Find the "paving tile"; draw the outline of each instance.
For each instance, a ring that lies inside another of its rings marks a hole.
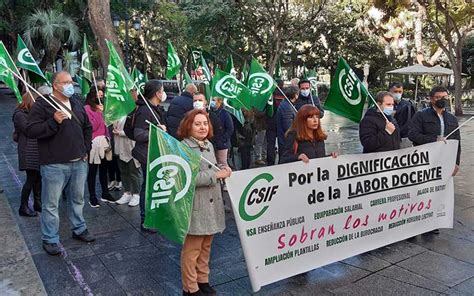
[[[474,276],[474,265],[469,264],[448,256],[429,251],[396,264],[423,277],[424,277],[438,281],[450,287],[452,287]]]
[[[395,263],[409,258],[426,251],[426,249],[421,246],[417,245],[406,240],[385,246],[378,249],[373,250],[367,253],[371,255],[392,263]]]
[[[438,292],[443,292],[449,289],[449,287],[437,281],[424,277],[405,269],[398,266],[393,265],[376,273],[378,275],[393,279],[401,282],[400,285],[405,283],[424,288]]]
[[[474,291],[474,277],[471,278],[451,288],[451,289],[445,292],[449,295],[473,295]]]
[[[344,263],[366,270],[374,272],[387,267],[391,265],[391,263],[389,262],[367,253],[366,253],[351,257],[342,261]]]
[[[413,285],[407,284],[401,285],[398,281],[377,275],[378,274],[373,274],[361,280],[351,284],[336,289],[330,290],[336,295],[381,295],[388,296],[395,295],[393,296],[406,295],[439,295],[439,293],[431,290],[421,288]]]

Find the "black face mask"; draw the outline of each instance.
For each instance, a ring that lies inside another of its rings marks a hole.
[[[447,104],[447,100],[443,98],[438,100],[433,104],[436,106],[436,107],[441,109],[445,108]]]

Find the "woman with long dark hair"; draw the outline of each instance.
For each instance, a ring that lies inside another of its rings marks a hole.
[[[282,158],[280,163],[294,162],[300,160],[306,163],[311,159],[315,158],[326,157],[325,143],[324,142],[327,138],[327,136],[322,129],[320,122],[320,116],[321,114],[318,108],[308,104],[301,107],[297,113],[295,119],[290,128],[286,133],[285,144],[284,143]],[[337,155],[334,151],[331,156],[336,157]]]
[[[36,212],[42,212],[41,195],[41,179],[39,163],[39,156],[37,140],[27,137],[26,130],[28,119],[28,115],[34,103],[34,99],[31,95],[31,93],[25,93],[22,97],[22,103],[19,104],[15,110],[12,118],[14,125],[14,139],[18,144],[18,153],[19,167],[20,171],[26,171],[26,181],[23,186],[21,193],[21,201],[19,211],[19,216],[32,217],[37,216]],[[34,201],[33,207],[34,211],[29,208],[28,202],[31,191],[33,191]]]

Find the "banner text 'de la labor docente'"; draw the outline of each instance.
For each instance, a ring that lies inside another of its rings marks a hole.
[[[454,169],[458,143],[455,139],[394,151],[368,154],[342,155],[334,159],[329,157],[311,160],[307,165],[301,162],[234,172],[227,182],[228,188],[253,290],[257,291],[263,286],[279,280],[423,233],[439,228],[451,228],[453,224],[454,193],[452,173]]]

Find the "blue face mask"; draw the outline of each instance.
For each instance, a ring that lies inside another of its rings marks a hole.
[[[391,107],[385,107],[383,110],[384,113],[388,116],[392,115],[392,114],[394,110],[393,106]]]
[[[212,109],[216,109],[217,105],[216,107],[216,103],[213,99],[210,103],[210,108]]]
[[[67,97],[70,98],[74,93],[74,86],[71,84],[67,84],[63,86],[63,89],[62,94]]]

